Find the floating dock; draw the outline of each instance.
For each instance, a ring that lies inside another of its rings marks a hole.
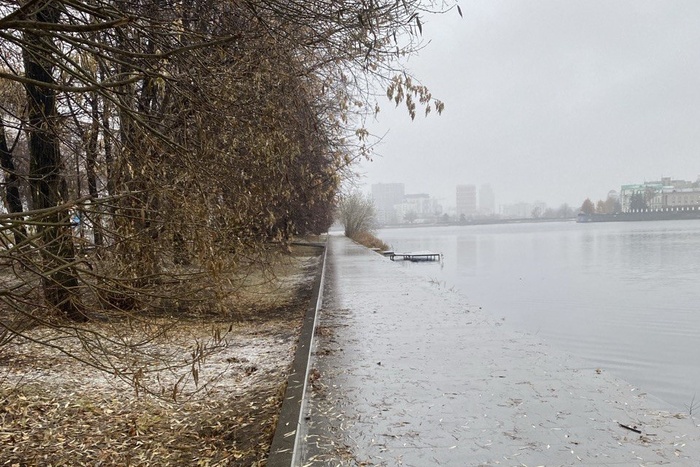
[[[399,260],[403,260],[416,262],[421,261],[440,261],[442,258],[442,254],[428,251],[422,251],[406,253],[397,253],[393,251],[386,251],[382,253],[393,261]]]

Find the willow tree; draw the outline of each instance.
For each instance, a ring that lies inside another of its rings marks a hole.
[[[265,263],[267,251],[299,234],[324,231],[329,226],[341,179],[352,171],[353,163],[369,151],[362,119],[375,111],[377,88],[397,105],[404,103],[412,119],[419,109],[442,111],[442,104],[404,70],[401,59],[419,49],[423,17],[439,5],[418,0],[394,1],[357,0],[294,2],[283,0],[246,0],[241,2],[160,0],[0,0],[0,81],[23,86],[24,105],[0,108],[13,127],[1,133],[27,146],[30,163],[26,175],[17,168],[19,148],[0,144],[0,154],[6,182],[5,201],[11,213],[1,215],[4,225],[23,226],[28,230],[20,245],[0,251],[0,264],[8,269],[21,262],[2,297],[5,306],[41,324],[45,312],[79,322],[99,310],[102,316],[144,315],[178,303],[210,300],[212,288],[226,288],[226,272],[245,262]],[[25,177],[31,187],[31,199],[20,200],[22,189],[14,189]],[[81,240],[71,230],[88,227],[95,238]],[[76,255],[76,243],[87,243],[84,254]],[[79,217],[78,227],[71,227],[70,216]]]

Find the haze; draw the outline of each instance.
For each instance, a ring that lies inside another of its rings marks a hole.
[[[408,62],[409,69],[447,106],[442,116],[419,114],[412,123],[403,106],[396,109],[380,94],[381,113],[369,125],[370,132],[384,137],[372,161],[360,165],[367,191],[372,183],[405,182],[407,193],[429,193],[447,206],[454,205],[456,184],[492,184],[497,204],[543,200],[553,207],[565,203],[578,207],[585,198],[604,199],[610,189],[619,190],[621,184],[657,180],[664,176],[694,181],[700,172],[700,57],[696,51],[700,40],[700,2],[689,0],[658,1],[640,0],[613,1],[593,0],[571,2],[555,1],[480,0],[460,3],[464,18],[455,12],[427,18],[423,27],[424,37],[431,41],[420,54]]]

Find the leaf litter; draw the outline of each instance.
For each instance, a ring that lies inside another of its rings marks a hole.
[[[82,364],[49,347],[18,338],[0,349],[0,466],[84,466],[160,466],[193,465],[202,466],[265,465],[300,327],[310,296],[312,279],[318,263],[315,258],[305,258],[285,272],[284,285],[275,291],[275,304],[266,308],[258,296],[248,312],[228,321],[214,320],[179,323],[163,341],[153,341],[154,351],[169,355],[189,355],[195,342],[203,342],[221,327],[228,330],[197,370],[184,377],[166,372],[150,375],[150,384],[180,386],[174,396],[138,391],[122,380]]]

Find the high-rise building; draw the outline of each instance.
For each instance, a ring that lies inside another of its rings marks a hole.
[[[476,185],[458,185],[456,188],[456,214],[459,218],[463,215],[466,217],[474,216],[477,211],[477,204]]]
[[[485,184],[480,187],[479,194],[479,212],[483,215],[491,215],[495,213],[496,208],[495,195],[492,188],[489,184]]]
[[[383,225],[394,224],[398,223],[397,215],[395,207],[403,202],[405,191],[404,183],[379,183],[372,185],[372,197],[376,211],[377,219],[378,224]]]

